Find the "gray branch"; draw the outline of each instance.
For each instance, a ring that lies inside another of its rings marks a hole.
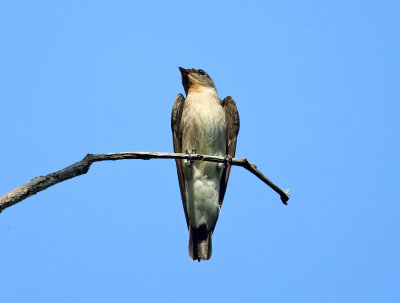
[[[92,163],[100,161],[130,159],[141,159],[145,160],[154,159],[189,159],[189,155],[182,153],[141,152],[123,152],[121,153],[93,154],[87,154],[82,160],[56,172],[43,176],[39,176],[7,193],[0,197],[0,212],[5,209],[49,187],[61,182],[75,177],[87,173]],[[284,191],[266,177],[257,169],[256,165],[250,162],[245,158],[233,158],[229,163],[232,165],[243,167],[255,175],[280,195],[282,202],[286,205],[290,197],[288,189]],[[199,154],[195,154],[190,157],[195,160],[225,163],[228,161],[225,157],[213,156]]]

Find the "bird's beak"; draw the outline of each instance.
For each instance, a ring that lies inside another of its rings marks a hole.
[[[190,71],[181,67],[179,67],[179,69],[182,75],[185,74],[190,74]]]

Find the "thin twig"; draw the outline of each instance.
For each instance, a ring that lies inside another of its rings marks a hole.
[[[214,162],[222,163],[226,163],[227,159],[224,157],[196,154],[189,156],[188,154],[180,153],[143,152],[123,152],[121,153],[91,154],[87,154],[82,160],[56,172],[43,176],[39,176],[7,193],[0,197],[0,212],[5,209],[49,187],[61,182],[75,177],[87,173],[90,167],[93,162],[112,160],[133,159],[141,159],[145,160],[154,159],[190,159]],[[284,191],[266,177],[257,169],[256,165],[250,162],[245,158],[233,158],[228,164],[243,167],[255,175],[280,195],[282,202],[286,205],[290,197],[289,190]]]

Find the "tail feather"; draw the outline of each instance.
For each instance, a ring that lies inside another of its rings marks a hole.
[[[200,260],[208,260],[211,258],[212,252],[212,231],[208,231],[205,239],[199,234],[200,230],[196,230],[189,227],[189,255],[192,261],[198,260],[200,263]]]

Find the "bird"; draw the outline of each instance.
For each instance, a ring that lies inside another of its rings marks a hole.
[[[179,66],[186,98],[182,94],[178,94],[174,102],[171,115],[171,124],[174,153],[189,153],[189,159],[175,159],[177,172],[184,212],[189,233],[189,256],[193,261],[210,260],[212,253],[212,235],[217,222],[226,190],[231,168],[230,162],[235,155],[238,134],[240,125],[239,116],[236,104],[233,98],[229,96],[221,100],[214,83],[210,76],[203,69],[193,68],[186,69]],[[196,153],[217,156],[222,156],[226,158],[225,164],[198,160],[193,160],[190,156]]]

